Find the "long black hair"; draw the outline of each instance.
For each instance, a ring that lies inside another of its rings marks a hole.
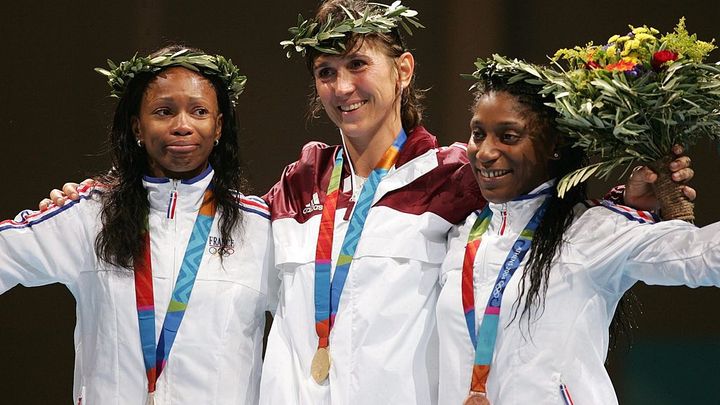
[[[144,246],[140,236],[149,212],[149,203],[142,182],[143,176],[149,172],[149,162],[144,148],[138,147],[132,124],[132,118],[138,116],[143,94],[158,73],[140,73],[129,83],[116,108],[109,136],[110,157],[113,169],[107,174],[98,177],[98,181],[108,186],[108,190],[102,197],[102,228],[95,242],[95,250],[98,257],[105,262],[124,268],[130,269]],[[211,75],[204,75],[213,86],[216,93],[219,110],[223,117],[221,134],[218,145],[213,148],[208,160],[214,169],[213,186],[214,197],[220,214],[219,227],[222,240],[230,241],[233,230],[241,224],[242,214],[237,205],[235,191],[244,187],[245,181],[241,175],[235,111],[225,86],[219,78]],[[203,51],[179,45],[171,45],[153,52],[152,57],[186,49],[198,52]]]

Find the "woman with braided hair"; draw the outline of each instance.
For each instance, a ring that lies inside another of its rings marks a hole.
[[[574,187],[560,199],[554,181],[587,164],[584,152],[564,139],[555,124],[556,112],[539,93],[541,88],[523,80],[521,66],[533,66],[499,59],[479,62],[477,95],[470,124],[471,134],[468,146],[468,158],[483,197],[488,201],[450,233],[447,256],[442,266],[442,290],[436,311],[440,341],[440,404],[609,404],[618,403],[604,364],[608,348],[610,324],[621,296],[638,281],[662,285],[720,286],[720,222],[701,228],[676,220],[656,223],[652,214],[608,202],[587,200],[584,185]]]
[[[240,174],[234,102],[246,81],[228,59],[175,45],[100,71],[108,76],[114,95],[119,97],[110,136],[113,171],[97,179],[97,186],[79,188],[79,200],[41,212],[22,212],[15,221],[0,222],[0,293],[18,284],[36,286],[58,282],[66,285],[77,302],[74,398],[75,404],[257,404],[265,310],[274,306],[277,276],[271,278],[272,258],[269,213],[263,200],[237,193],[244,183]]]

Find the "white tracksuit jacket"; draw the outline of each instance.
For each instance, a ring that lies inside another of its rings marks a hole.
[[[461,146],[437,149],[436,139],[421,127],[410,133],[395,165],[380,183],[366,222],[341,298],[329,346],[332,361],[329,378],[319,385],[310,376],[310,364],[317,347],[314,314],[314,259],[323,201],[337,148],[316,143],[305,146],[299,160],[287,168],[281,180],[266,197],[271,203],[276,262],[281,273],[282,287],[278,310],[270,333],[262,378],[260,404],[265,405],[322,405],[435,404],[437,400],[437,336],[434,313],[439,289],[440,265],[446,253],[447,232],[481,204],[479,193],[465,194],[476,183],[466,165],[466,150]],[[338,202],[332,258],[336,258],[348,225],[352,191],[350,167],[346,159]]]
[[[565,384],[575,404],[617,405],[617,399],[604,365],[608,348],[608,329],[620,297],[637,281],[655,285],[720,286],[720,222],[701,228],[681,221],[653,222],[648,214],[610,204],[610,206],[578,207],[575,221],[566,232],[564,247],[551,270],[544,311],[540,317],[532,320],[528,331],[526,318],[512,320],[512,308],[518,296],[518,285],[524,265],[520,267],[507,285],[503,298],[496,344],[487,387],[490,401],[494,405],[565,405],[559,386]],[[439,403],[445,405],[461,405],[469,390],[474,352],[466,326],[461,299],[461,271],[468,234],[477,216],[477,211],[461,226],[454,230],[449,242],[449,253],[442,266],[442,291],[438,302],[437,315],[440,344],[440,372]],[[515,240],[546,196],[533,199],[490,205],[493,215],[489,229],[484,235],[475,260],[474,277],[476,328],[480,325],[485,307],[499,270]],[[546,183],[533,192],[551,185]]]
[[[0,294],[16,285],[37,286],[58,282],[66,285],[76,299],[77,322],[75,332],[74,404],[91,405],[139,405],[145,403],[147,382],[140,345],[133,275],[131,271],[117,268],[97,260],[93,244],[100,228],[100,198],[98,190],[81,189],[81,200],[41,213],[23,213],[18,220],[0,222]],[[221,243],[215,218],[189,304],[166,366],[158,382],[155,400],[157,405],[238,404],[257,404],[261,364],[261,353],[266,309],[276,301],[277,275],[271,276],[272,254],[269,214],[265,204],[260,198],[239,196],[238,201],[244,216],[242,227],[234,236],[230,253],[221,264],[215,248]],[[214,175],[210,168],[196,178],[183,182],[147,177],[144,182],[151,208],[149,217],[156,321],[156,339],[159,334],[180,264],[205,190]],[[177,194],[174,219],[170,219],[169,195],[174,188]]]

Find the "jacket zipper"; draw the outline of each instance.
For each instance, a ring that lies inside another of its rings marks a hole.
[[[178,239],[178,222],[175,218],[175,213],[178,202],[178,192],[177,190],[180,180],[172,179],[172,189],[170,193],[168,209],[172,208],[172,215],[168,215],[168,219],[172,220],[173,235],[170,241],[173,247],[173,266],[171,269],[171,277],[170,281],[172,287],[173,286],[177,276],[176,272],[178,271],[177,258],[177,243],[173,243]]]
[[[502,206],[501,215],[501,225],[499,229],[499,234],[500,236],[504,235],[507,223],[507,204],[503,202]]]
[[[166,214],[166,219],[174,219],[177,205],[177,199],[178,195],[177,190],[177,186],[180,181],[174,179],[170,181],[172,181],[173,187],[170,193]]]

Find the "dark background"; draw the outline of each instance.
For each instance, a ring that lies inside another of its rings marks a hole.
[[[75,0],[66,2],[14,2],[4,4],[0,24],[1,51],[0,68],[0,133],[2,137],[0,173],[4,188],[0,202],[0,218],[12,217],[23,208],[33,207],[51,188],[108,169],[103,144],[114,106],[105,81],[91,68],[105,65],[105,59],[126,60],[136,51],[143,54],[170,41],[179,41],[230,57],[250,79],[239,103],[241,141],[250,179],[258,195],[271,187],[284,165],[293,160],[304,143],[311,139],[335,143],[339,138],[333,126],[323,119],[309,124],[304,117],[311,80],[300,59],[287,60],[277,42],[287,38],[286,28],[296,22],[298,11],[310,16],[318,1],[169,1],[129,0],[117,2]],[[706,0],[629,2],[616,0],[544,1],[492,0],[472,1],[406,0],[427,27],[408,40],[417,60],[417,81],[421,88],[428,88],[426,125],[444,144],[467,140],[470,97],[467,83],[458,74],[472,71],[474,58],[498,53],[542,63],[556,49],[590,41],[602,44],[610,35],[627,31],[627,24],[655,26],[663,33],[672,29],[680,16],[686,16],[688,28],[702,39],[719,37],[720,3]],[[622,404],[720,403],[717,385],[720,375],[720,290],[710,288],[654,287],[639,285],[635,289],[644,306],[631,349],[624,347],[611,353],[610,369]],[[70,402],[72,382],[74,300],[62,285],[31,289],[17,287],[0,296],[0,403],[50,404]],[[719,220],[717,178],[720,167],[715,145],[704,144],[691,150],[696,177],[693,183],[700,195],[696,209],[698,225]],[[593,183],[594,195],[604,193],[608,185]],[[711,57],[717,61],[720,50]]]

